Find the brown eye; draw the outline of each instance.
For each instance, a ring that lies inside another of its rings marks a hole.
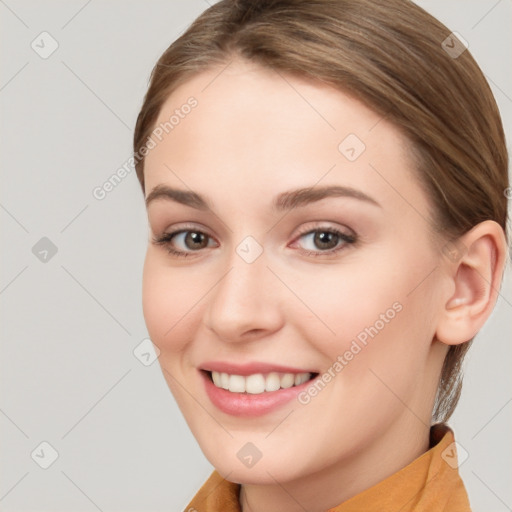
[[[188,231],[183,233],[187,235],[184,238],[184,243],[186,247],[192,250],[196,250],[201,249],[207,247],[208,243],[208,236],[200,232]]]
[[[334,248],[338,243],[339,239],[339,235],[335,233],[327,231],[318,231],[314,233],[313,243],[317,248],[326,250]]]
[[[214,239],[210,236],[200,231],[183,229],[164,234],[158,237],[153,237],[153,244],[164,246],[171,255],[176,256],[181,256],[185,257],[195,255],[194,253],[201,253],[203,249],[216,246]]]
[[[306,251],[319,252],[330,252],[335,251],[338,246],[342,247],[347,244],[353,243],[356,238],[352,235],[346,234],[334,229],[315,229],[317,230],[312,230],[300,236],[298,240],[303,240],[302,246]]]

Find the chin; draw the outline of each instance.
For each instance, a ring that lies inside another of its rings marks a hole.
[[[204,455],[220,474],[229,481],[241,484],[275,485],[276,481],[280,482],[287,482],[307,475],[310,471],[307,457],[302,457],[297,461],[297,450],[289,447],[286,451],[273,446],[265,445],[264,441],[252,443],[246,439],[253,437],[245,435],[243,439],[237,438],[231,439],[220,446],[220,443],[214,444],[210,442],[206,444],[199,442]],[[255,439],[261,436],[254,436]]]

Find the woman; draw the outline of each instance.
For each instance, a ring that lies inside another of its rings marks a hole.
[[[204,12],[158,60],[136,126],[134,140],[136,167],[147,206],[150,234],[144,269],[143,310],[150,337],[159,350],[163,374],[203,452],[216,469],[185,510],[218,511],[467,511],[471,508],[457,468],[457,444],[447,423],[460,397],[462,359],[495,305],[504,269],[507,249],[507,152],[498,108],[482,74],[462,40],[415,4],[402,0],[377,3],[365,0],[222,0]]]

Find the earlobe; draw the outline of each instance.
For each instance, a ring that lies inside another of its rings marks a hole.
[[[460,249],[456,251],[443,252],[443,264],[446,269],[451,291],[444,304],[441,311],[436,332],[436,339],[448,345],[455,345],[463,343],[473,338],[481,328],[491,313],[496,302],[503,274],[507,250],[505,235],[500,225],[493,221],[483,221],[461,237],[457,242],[449,244]]]

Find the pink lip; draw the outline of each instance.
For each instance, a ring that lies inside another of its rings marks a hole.
[[[200,369],[208,371],[214,371],[236,375],[247,376],[253,374],[260,373],[264,374],[272,372],[289,373],[316,373],[316,370],[304,369],[300,369],[268,363],[254,362],[243,364],[239,364],[217,361],[206,362],[201,365]]]
[[[221,411],[232,416],[243,417],[250,417],[261,416],[271,412],[296,398],[298,394],[311,384],[311,379],[300,385],[285,389],[258,394],[240,393],[234,393],[218,387],[214,385],[206,371],[198,371],[203,379],[206,393],[213,404]],[[278,371],[274,365],[273,367],[274,371]],[[287,371],[286,373],[296,373],[294,372]],[[253,372],[251,373],[263,373],[265,372]],[[241,374],[233,372],[235,374]]]

